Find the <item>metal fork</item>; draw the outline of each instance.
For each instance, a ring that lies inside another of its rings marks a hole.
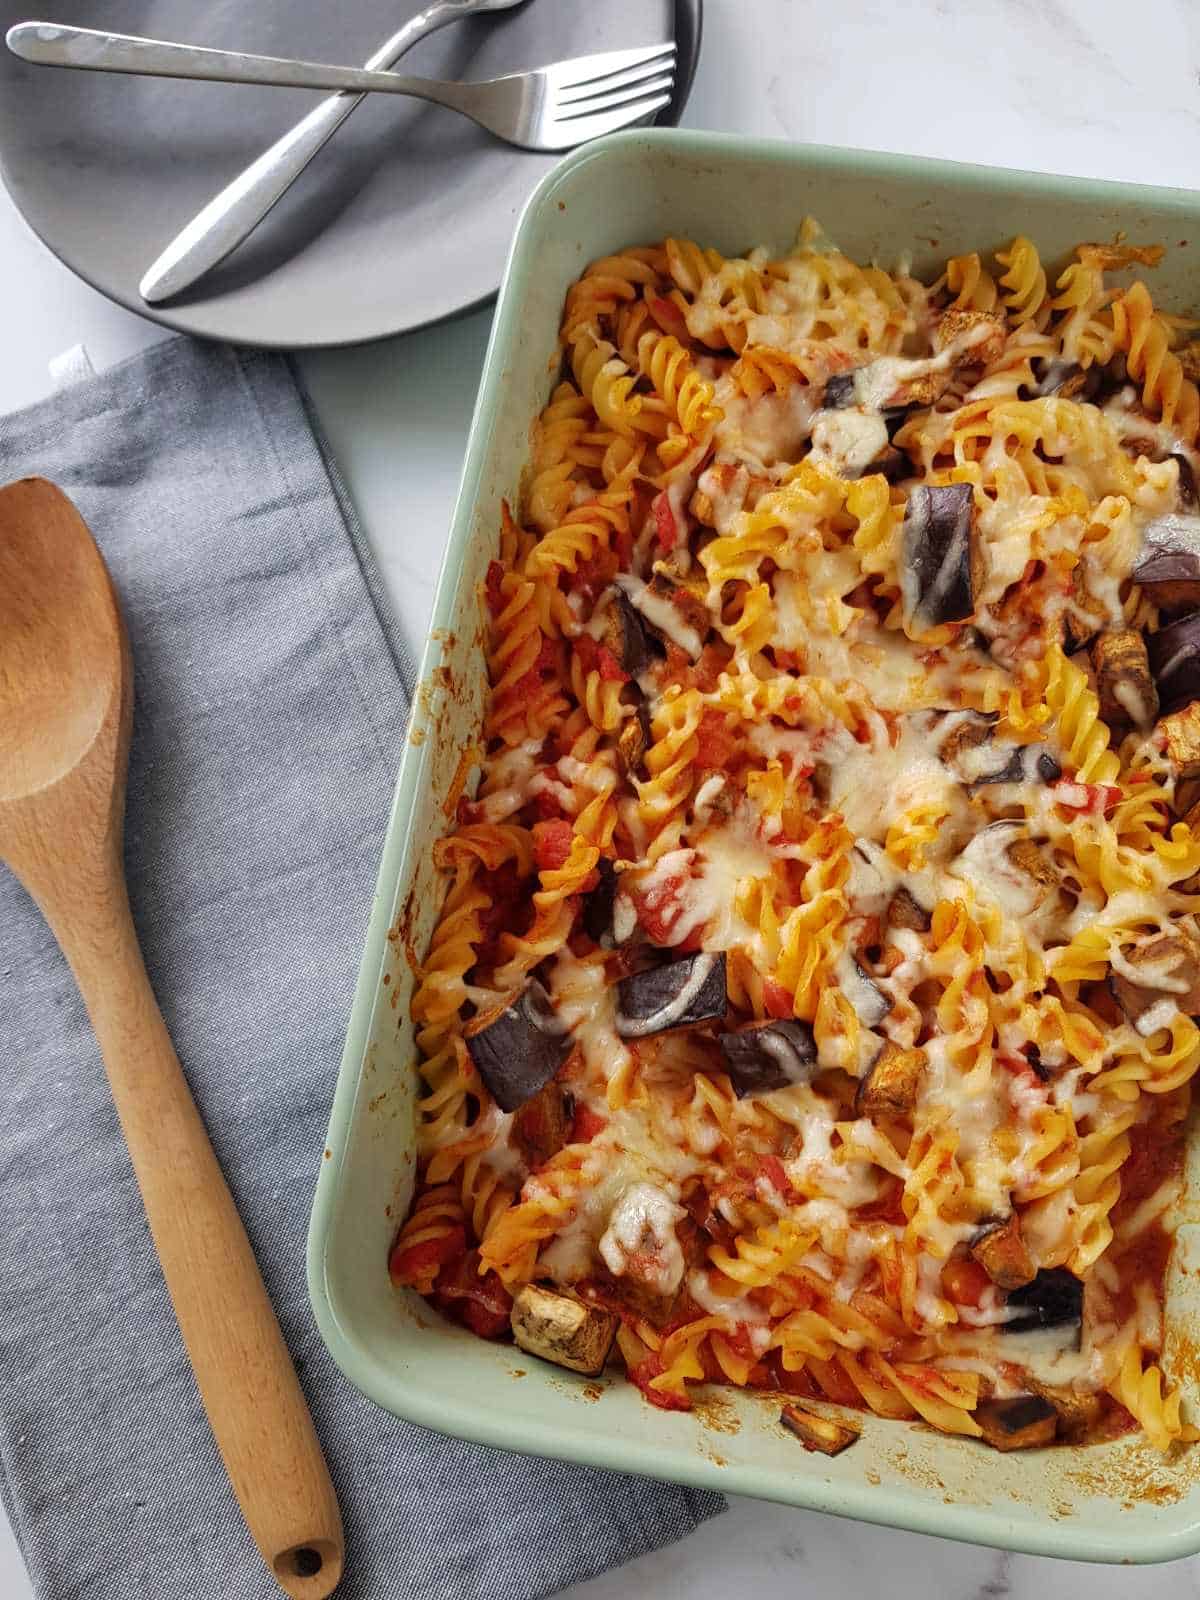
[[[459,83],[200,47],[109,32],[29,21],[8,30],[7,46],[21,58],[37,64],[141,75],[358,92],[380,92],[414,97],[456,110],[506,142],[535,151],[562,151],[660,110],[669,102],[674,72],[675,43],[580,56],[530,71],[472,83]]]

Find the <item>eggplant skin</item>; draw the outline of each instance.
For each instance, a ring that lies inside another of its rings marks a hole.
[[[617,742],[617,758],[626,778],[639,772],[646,751],[652,742],[651,718],[644,700],[638,700],[633,716],[626,719]]]
[[[856,385],[856,375],[854,371],[832,374],[826,381],[822,402],[822,409],[843,409],[853,407],[858,404]]]
[[[1149,664],[1155,680],[1162,711],[1169,714],[1181,709],[1200,697],[1200,612],[1193,612],[1171,622],[1151,635],[1147,642]]]
[[[974,526],[973,493],[969,483],[940,486],[917,485],[908,496],[902,530],[901,590],[907,622],[922,632],[944,624],[968,621],[975,613],[975,592],[982,582],[981,554]]]
[[[1000,1332],[1014,1334],[1038,1328],[1074,1325],[1078,1327],[1082,1324],[1083,1288],[1082,1281],[1065,1268],[1041,1269],[1031,1282],[1008,1293],[1006,1297],[1007,1307],[1016,1309],[1019,1314],[1000,1325]]]
[[[972,1414],[980,1428],[985,1442],[1000,1451],[1036,1448],[1054,1443],[1058,1430],[1059,1414],[1048,1400],[1036,1394],[1025,1394],[1006,1399],[983,1401]]]
[[[613,911],[617,887],[617,875],[611,859],[602,856],[597,863],[599,882],[584,895],[582,911],[582,925],[586,934],[598,944],[612,932]]]
[[[617,1033],[623,1038],[638,1038],[723,1018],[728,1007],[725,954],[698,953],[625,978],[618,985]]]
[[[721,1035],[719,1041],[724,1065],[737,1098],[741,1099],[810,1080],[817,1069],[815,1038],[807,1024],[794,1020],[776,1020]]]
[[[542,1089],[562,1066],[574,1043],[565,1024],[558,1024],[542,986],[534,982],[511,1000],[492,1011],[472,1020],[464,1037],[472,1061],[496,1103],[506,1112],[516,1111]]]
[[[607,618],[605,633],[605,643],[612,652],[623,672],[635,677],[646,670],[651,660],[650,636],[641,616],[622,590],[618,588],[614,591]]]

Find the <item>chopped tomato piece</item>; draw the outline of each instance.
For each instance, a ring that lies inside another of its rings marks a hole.
[[[572,649],[586,673],[597,669],[598,646],[596,640],[586,633],[581,633],[572,642]]]
[[[601,548],[588,558],[579,562],[574,572],[566,575],[567,586],[570,591],[583,594],[593,600],[611,582],[619,567],[619,551],[607,548]]]
[[[678,926],[683,910],[679,897],[682,886],[689,880],[683,873],[666,878],[646,891],[633,891],[632,897],[638,921],[652,943],[685,951],[700,949],[703,927],[691,927],[685,934],[680,932]]]
[[[1123,791],[1118,787],[1110,785],[1081,783],[1070,780],[1061,780],[1053,785],[1052,792],[1056,803],[1079,814],[1108,816],[1122,799]]]
[[[705,711],[697,730],[697,752],[693,764],[700,770],[722,770],[727,767],[737,747],[737,738],[726,726],[723,715],[710,709]]]
[[[889,1176],[883,1193],[875,1200],[857,1208],[854,1214],[855,1220],[864,1222],[879,1221],[899,1226],[903,1225],[906,1220],[902,1207],[903,1185],[898,1179]]]
[[[510,1330],[510,1320],[511,1304],[507,1310],[491,1308],[477,1300],[467,1299],[462,1302],[461,1320],[468,1329],[479,1337],[491,1340],[498,1339],[506,1335]]]
[[[579,635],[573,642],[572,647],[586,673],[598,672],[604,681],[627,682],[629,677],[621,668],[616,656],[606,645],[600,644],[589,635],[585,633]]]
[[[772,1188],[785,1198],[789,1197],[793,1194],[791,1182],[779,1157],[770,1154],[760,1157],[758,1165],[759,1176]],[[744,1351],[745,1355],[750,1351]]]
[[[948,1297],[957,1304],[978,1308],[982,1305],[985,1293],[991,1286],[991,1280],[982,1265],[972,1259],[964,1257],[951,1260],[942,1271],[942,1285]]]
[[[561,803],[556,795],[551,790],[540,790],[534,797],[533,803],[538,814],[543,819],[558,819],[565,816]]]
[[[534,857],[539,870],[558,870],[564,865],[570,854],[573,837],[573,828],[569,821],[562,819],[536,822],[532,828]]]
[[[612,651],[606,646],[600,645],[597,650],[597,667],[602,679],[606,681],[627,682],[629,676],[621,669],[620,665]]]
[[[693,686],[704,693],[710,693],[714,691],[721,676],[728,668],[731,657],[728,648],[723,645],[708,644],[703,647],[700,657],[691,669],[691,681]]]
[[[485,593],[488,606],[493,616],[497,615],[503,608],[504,602],[501,587],[504,574],[504,568],[501,562],[494,560],[489,563],[485,583]]]
[[[670,554],[679,542],[680,530],[666,491],[662,491],[653,499],[651,508],[655,517],[656,537],[660,548],[664,554]]]
[[[509,861],[492,871],[484,871],[478,879],[481,889],[488,895],[488,902],[478,913],[482,937],[477,953],[479,961],[484,965],[491,965],[495,954],[495,944],[502,932],[521,933],[527,924],[528,912],[523,910],[523,880],[514,862]]]
[[[548,636],[543,635],[538,655],[529,669],[517,683],[511,692],[519,699],[522,695],[534,693],[546,680],[555,677],[558,665],[558,655],[554,641]]]
[[[444,1314],[458,1321],[480,1337],[491,1339],[503,1337],[509,1332],[512,1299],[494,1270],[480,1276],[478,1250],[472,1250],[444,1269],[438,1278],[433,1295],[434,1301]]]
[[[662,331],[672,335],[681,340],[687,339],[689,335],[685,318],[679,306],[673,301],[663,296],[652,295],[646,297],[646,303],[651,315]]]
[[[778,1019],[788,1019],[793,1017],[794,1009],[793,997],[784,986],[773,979],[766,978],[763,987],[763,1003],[768,1016]]]
[[[607,1126],[607,1120],[585,1104],[577,1102],[569,1137],[569,1143],[589,1143]]]

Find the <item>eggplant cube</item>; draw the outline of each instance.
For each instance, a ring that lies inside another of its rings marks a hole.
[[[1036,397],[1046,397],[1075,398],[1081,395],[1086,399],[1099,388],[1100,374],[1094,367],[1085,370],[1080,364],[1060,359],[1051,359],[1046,361],[1034,360],[1034,371],[1039,377],[1033,392]]]
[[[897,927],[923,933],[930,931],[932,919],[931,913],[922,907],[907,888],[901,886],[892,898],[887,909],[887,923],[889,927]]]
[[[642,1038],[675,1029],[723,1018],[728,1006],[725,954],[698,953],[622,979],[618,986],[617,1031],[622,1038]]]
[[[1131,573],[1132,578],[1155,604],[1169,611],[1190,610],[1200,606],[1200,518],[1193,515],[1168,514],[1151,522],[1144,530],[1141,554]]]
[[[861,1433],[857,1427],[808,1411],[794,1404],[783,1406],[779,1423],[800,1440],[806,1450],[819,1452],[828,1456],[835,1456],[859,1440]]]
[[[1189,459],[1181,453],[1173,453],[1170,458],[1176,462],[1178,469],[1178,478],[1177,493],[1180,506],[1194,511],[1199,503],[1195,476]]]
[[[1032,1391],[1053,1406],[1058,1418],[1058,1437],[1069,1443],[1083,1442],[1096,1426],[1103,1412],[1103,1404],[1099,1393],[1064,1386],[1047,1384],[1027,1374],[1024,1380]]]
[[[1111,971],[1108,985],[1111,993],[1139,1033],[1148,1034],[1172,1020],[1176,1009],[1191,1015],[1200,1014],[1200,947],[1181,927],[1160,934],[1124,950],[1124,964],[1135,971],[1146,971],[1145,983],[1136,982],[1125,972]]]
[[[1101,716],[1108,725],[1121,727],[1130,724],[1139,729],[1151,727],[1158,714],[1158,694],[1150,668],[1146,643],[1141,633],[1130,628],[1103,633],[1093,645],[1092,656],[1099,692]]]
[[[598,1376],[602,1371],[612,1348],[618,1326],[618,1317],[601,1308],[587,1305],[572,1296],[529,1283],[521,1288],[514,1299],[510,1319],[514,1339],[520,1348],[542,1359],[587,1376]]]
[[[535,1170],[550,1160],[568,1142],[575,1109],[573,1096],[551,1079],[538,1093],[528,1100],[514,1113],[511,1133],[513,1142],[520,1151],[530,1169]]]
[[[470,1058],[497,1104],[506,1112],[515,1111],[543,1088],[561,1067],[572,1047],[572,1039],[565,1023],[554,1013],[544,989],[535,980],[512,999],[473,1019],[464,1033]]]
[[[1023,1239],[1019,1217],[1014,1213],[1006,1221],[986,1227],[970,1246],[970,1254],[985,1270],[996,1286],[1008,1291],[1020,1288],[1033,1281],[1037,1274],[1037,1268]]]
[[[982,552],[974,527],[973,490],[968,483],[940,486],[918,485],[909,493],[902,529],[901,592],[906,625],[920,633],[941,625],[965,621],[975,614],[975,596],[983,581]]]
[[[942,314],[935,333],[935,345],[940,352],[956,342],[961,343],[957,364],[970,366],[989,365],[1003,354],[1007,333],[1004,317],[996,313],[964,308],[951,307]]]
[[[740,1099],[810,1081],[817,1068],[815,1040],[811,1029],[805,1023],[794,1020],[778,1020],[752,1026],[739,1031],[721,1034],[719,1041],[723,1060],[736,1096]]]
[[[1007,846],[1006,854],[1010,862],[1036,885],[1035,896],[1035,907],[1044,903],[1047,897],[1061,885],[1057,871],[1034,840],[1026,835],[1022,835]]]
[[[1189,778],[1200,776],[1200,703],[1193,702],[1181,709],[1163,717],[1158,724],[1165,738],[1166,751],[1178,778]]]
[[[927,1066],[925,1051],[918,1048],[904,1049],[887,1040],[864,1079],[860,1081],[856,1094],[856,1110],[860,1116],[901,1115],[912,1111],[915,1107],[920,1084]]]
[[[939,745],[938,751],[939,759],[948,766],[954,766],[965,752],[986,744],[993,736],[998,716],[994,713],[989,714],[970,711],[952,713],[954,718]]]
[[[1045,1399],[1037,1395],[1022,1395],[1008,1399],[984,1401],[974,1410],[973,1417],[981,1429],[984,1440],[994,1448],[1003,1452],[1045,1446],[1054,1442],[1057,1433],[1058,1415],[1054,1407]]]
[[[633,775],[640,767],[644,756],[652,741],[650,716],[644,701],[639,701],[633,715],[626,719],[617,740],[617,753],[618,761],[626,777]]]

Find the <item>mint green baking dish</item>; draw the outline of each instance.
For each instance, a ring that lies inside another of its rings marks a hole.
[[[312,1217],[307,1269],[316,1319],[335,1361],[362,1391],[399,1416],[482,1443],[639,1473],[1000,1547],[1092,1561],[1154,1562],[1200,1551],[1200,1445],[1164,1463],[1142,1439],[1008,1456],[910,1424],[868,1418],[861,1443],[833,1460],[805,1453],[778,1425],[778,1402],[723,1388],[690,1415],[653,1410],[623,1378],[593,1384],[445,1324],[417,1297],[398,1298],[385,1270],[389,1243],[410,1199],[413,1177],[414,1045],[408,1015],[413,965],[425,951],[441,896],[430,849],[448,825],[442,801],[482,718],[484,683],[478,589],[496,547],[502,497],[516,501],[533,418],[547,398],[557,370],[556,335],[564,292],[588,261],[626,244],[685,233],[732,253],[759,243],[785,249],[804,214],[814,214],[852,257],[891,260],[910,251],[918,275],[933,271],[948,253],[997,247],[1020,231],[1032,236],[1050,261],[1081,240],[1158,241],[1169,249],[1153,280],[1168,308],[1193,309],[1192,258],[1200,249],[1200,195],[673,130],[620,134],[573,153],[537,188],[520,221],[498,305],[386,843]],[[1200,1364],[1186,1329],[1200,1324],[1200,1154],[1194,1145],[1168,1300],[1166,1366],[1193,1391]]]

